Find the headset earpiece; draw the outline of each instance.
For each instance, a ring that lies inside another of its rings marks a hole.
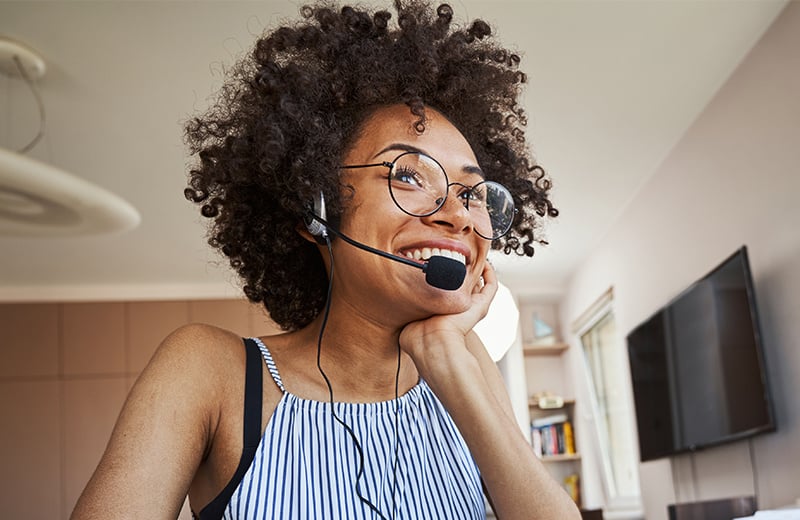
[[[321,190],[313,200],[313,209],[310,210],[305,221],[306,226],[309,233],[316,238],[317,242],[324,244],[327,238],[328,234],[326,226],[318,218],[325,220],[327,219],[326,213],[324,196]]]

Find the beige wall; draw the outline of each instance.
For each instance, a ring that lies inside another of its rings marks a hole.
[[[0,464],[2,475],[0,486],[0,518],[29,519],[68,518],[72,508],[100,458],[126,394],[162,339],[175,328],[190,322],[210,323],[246,336],[273,334],[278,328],[256,307],[240,300],[125,302],[40,304],[0,304]]]
[[[615,314],[622,342],[629,331],[743,244],[748,246],[762,324],[768,373],[775,401],[778,431],[752,439],[755,473],[751,467],[747,441],[716,447],[693,456],[688,455],[641,464],[640,473],[647,520],[665,520],[667,503],[758,493],[761,507],[775,507],[793,503],[800,495],[800,406],[796,403],[800,390],[800,181],[800,3],[792,1],[695,122],[572,279],[561,309],[563,331],[607,288],[614,286]],[[602,503],[602,492],[598,486],[586,492],[589,505]],[[574,378],[579,399],[586,395],[580,377]],[[573,372],[580,372],[579,359],[574,358]]]

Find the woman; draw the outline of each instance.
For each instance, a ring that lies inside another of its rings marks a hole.
[[[434,12],[423,2],[397,3],[397,28],[391,28],[389,12],[322,5],[303,8],[300,23],[275,30],[257,42],[253,55],[235,69],[213,109],[187,126],[188,141],[199,158],[186,193],[213,221],[210,243],[230,258],[251,301],[262,302],[285,334],[246,341],[227,331],[204,325],[185,326],[166,339],[130,393],[103,458],[74,511],[73,518],[175,518],[187,493],[198,518],[484,518],[483,486],[499,518],[578,518],[577,508],[540,465],[516,424],[500,374],[471,328],[486,313],[498,284],[486,259],[490,246],[530,256],[539,218],[558,214],[547,197],[549,182],[529,156],[524,139],[525,118],[516,100],[525,77],[517,68],[520,59],[491,40],[489,26],[478,20],[465,29],[452,26],[452,10],[444,4]]]

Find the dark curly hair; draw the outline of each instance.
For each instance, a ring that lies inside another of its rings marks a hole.
[[[258,40],[252,54],[233,68],[214,105],[206,113],[186,123],[186,142],[200,160],[191,170],[185,198],[202,206],[202,215],[212,219],[209,243],[226,255],[244,282],[244,293],[252,302],[262,302],[274,321],[287,331],[304,327],[320,312],[326,295],[327,277],[319,249],[296,232],[315,194],[323,191],[329,216],[340,215],[346,201],[337,175],[340,159],[358,135],[359,127],[377,107],[405,103],[416,117],[415,131],[424,132],[426,105],[444,114],[466,137],[487,177],[504,185],[512,192],[518,211],[510,234],[492,244],[492,248],[533,257],[535,243],[546,243],[537,236],[540,218],[558,216],[547,195],[552,183],[525,146],[526,115],[517,100],[527,76],[517,68],[521,58],[492,40],[490,25],[479,19],[464,27],[454,24],[452,7],[443,3],[435,10],[425,2],[396,0],[397,26],[390,25],[391,13],[346,6],[340,8],[325,2],[301,8],[302,19],[294,25],[277,28]]]

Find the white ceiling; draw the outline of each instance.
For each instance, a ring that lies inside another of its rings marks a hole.
[[[29,155],[55,165],[123,196],[142,212],[142,225],[122,235],[59,239],[0,238],[0,300],[180,298],[235,295],[233,277],[222,262],[205,244],[203,227],[196,209],[182,198],[187,160],[181,138],[181,122],[206,106],[206,100],[222,82],[223,70],[245,51],[263,27],[295,15],[301,2],[285,0],[266,2],[16,2],[0,1],[0,33],[34,47],[48,62],[48,74],[39,82],[47,113],[47,136]],[[531,82],[526,96],[531,140],[536,155],[555,180],[554,200],[563,214],[548,227],[549,248],[540,247],[534,259],[494,259],[502,278],[515,292],[547,298],[558,295],[582,260],[613,225],[614,221],[784,6],[787,1],[487,1],[466,0],[451,2],[459,17],[482,17],[494,25],[504,42],[516,44]],[[33,98],[20,81],[0,76],[0,147],[22,148],[37,131],[38,116]]]

